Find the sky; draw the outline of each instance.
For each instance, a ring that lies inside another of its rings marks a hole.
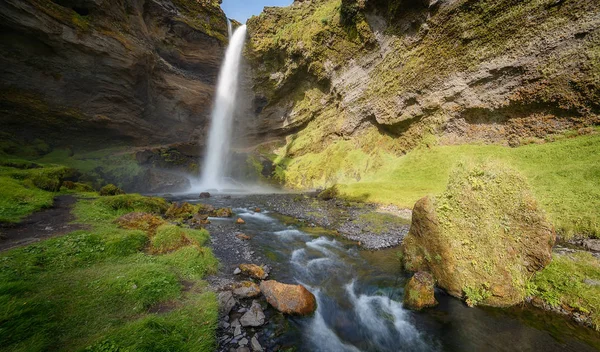
[[[221,7],[228,17],[244,23],[253,15],[257,15],[260,14],[265,6],[289,6],[294,0],[223,0]]]

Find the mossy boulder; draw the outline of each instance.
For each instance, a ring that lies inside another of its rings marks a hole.
[[[438,303],[434,295],[434,287],[435,283],[431,274],[427,272],[416,272],[406,285],[404,299],[404,305],[410,309],[419,310],[424,308],[436,306]]]
[[[529,190],[525,179],[514,171],[496,163],[487,163],[475,166],[460,165],[453,171],[446,191],[439,196],[422,198],[414,206],[411,228],[402,245],[405,269],[412,271],[428,271],[433,275],[439,286],[455,297],[464,298],[469,305],[511,306],[525,299],[527,281],[536,272],[544,268],[551,260],[551,249],[555,242],[555,232]]]
[[[109,184],[107,185],[106,185],[100,189],[99,194],[102,196],[111,196],[125,194],[125,192],[114,184]]]
[[[199,207],[185,202],[180,204],[172,203],[167,211],[166,210],[165,216],[167,219],[176,220],[186,220],[191,218],[198,213]]]
[[[267,278],[268,277],[268,273],[269,272],[265,271],[264,267],[253,264],[242,264],[238,266],[242,273],[252,278],[263,280]]]
[[[320,199],[325,200],[330,200],[335,198],[338,194],[338,190],[336,185],[333,186],[328,188],[319,193],[317,197]]]

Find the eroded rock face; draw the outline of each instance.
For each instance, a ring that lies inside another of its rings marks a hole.
[[[430,273],[424,272],[416,272],[406,285],[404,296],[404,305],[411,309],[418,310],[429,307],[432,307],[438,304],[438,303],[434,295],[434,280]]]
[[[4,131],[27,132],[41,137],[54,145],[64,143],[73,144],[114,138],[140,145],[195,141],[201,136],[211,109],[212,96],[227,37],[226,19],[217,1],[177,1],[163,0],[129,1],[115,0],[93,1],[56,1],[8,0],[0,3],[0,107],[3,111],[0,118]]]
[[[411,228],[402,245],[405,269],[412,271],[427,271],[431,273],[439,286],[455,297],[464,298],[469,305],[482,304],[496,306],[509,306],[520,302],[524,299],[526,284],[533,273],[542,269],[550,262],[555,238],[555,232],[529,190],[523,177],[500,164],[487,163],[482,165],[470,166],[461,165],[452,173],[447,190],[441,196],[421,198],[414,206]]]
[[[282,313],[298,315],[307,315],[313,313],[316,309],[316,297],[302,285],[292,285],[280,283],[274,280],[261,281],[260,288],[267,300],[267,302]]]

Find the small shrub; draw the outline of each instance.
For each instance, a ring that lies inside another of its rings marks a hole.
[[[337,185],[333,185],[335,186],[330,187],[319,193],[317,197],[320,199],[325,200],[330,200],[335,198],[336,196],[337,198],[338,192]]]
[[[108,196],[121,195],[126,193],[121,189],[113,184],[108,184],[100,189],[99,194],[102,196]]]

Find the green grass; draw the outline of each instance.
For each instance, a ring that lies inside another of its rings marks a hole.
[[[95,199],[80,199],[73,210],[79,222],[89,224],[90,230],[79,231],[0,254],[0,351],[37,351],[54,350],[77,351],[212,351],[215,346],[214,331],[217,319],[217,305],[215,296],[201,279],[207,274],[215,272],[218,264],[210,249],[201,246],[209,236],[205,231],[194,232],[195,242],[164,255],[150,255],[145,252],[152,236],[144,231],[119,228],[115,222],[118,217],[131,211],[147,211],[164,212],[167,204],[156,198],[147,198],[137,195],[122,195]],[[164,313],[151,313],[152,308],[161,305],[172,308]],[[183,280],[192,280],[192,290],[184,290]],[[185,229],[185,233],[194,231]]]
[[[13,179],[12,177],[0,176],[0,222],[5,222],[14,223],[19,221],[24,217],[36,211],[46,208],[51,207],[53,203],[54,194],[34,187],[26,187],[22,181]]]
[[[578,312],[590,315],[595,328],[600,331],[600,285],[594,284],[600,282],[600,262],[590,254],[581,252],[567,255],[555,255],[552,262],[542,271],[536,274],[529,284],[529,294],[538,297],[551,306],[567,306]]]
[[[435,146],[430,148],[419,148],[401,157],[385,153],[378,153],[372,157],[357,148],[348,148],[348,141],[341,142],[346,152],[333,146],[318,154],[309,154],[298,157],[291,161],[284,174],[285,183],[295,188],[326,186],[337,183],[341,196],[384,204],[391,204],[411,208],[417,200],[426,195],[440,193],[445,189],[451,168],[461,161],[481,162],[491,160],[500,160],[520,171],[526,178],[538,200],[559,232],[567,237],[577,234],[600,237],[600,139],[599,134],[559,140],[551,143],[535,144],[514,148],[492,145]],[[368,164],[379,164],[374,170]]]

